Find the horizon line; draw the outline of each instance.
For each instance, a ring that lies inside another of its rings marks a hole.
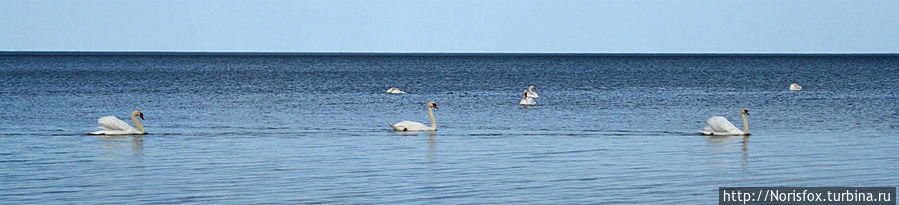
[[[682,53],[666,52],[651,53],[651,52],[642,53],[638,52],[605,53],[577,52],[284,52],[262,51],[0,51],[0,55],[12,56],[21,55],[123,55],[158,55],[181,56],[197,56],[201,55],[222,56],[234,56],[238,55],[261,56],[375,56],[561,56],[565,55],[570,56],[890,56],[899,55],[899,53],[816,53],[812,52],[806,53],[794,53],[776,52],[766,53],[760,52],[756,53],[750,52],[686,52]]]

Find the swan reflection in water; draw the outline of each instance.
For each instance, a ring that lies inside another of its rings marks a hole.
[[[436,131],[394,131],[395,134],[410,136],[417,136],[423,133],[427,132],[428,134],[428,146],[426,158],[429,162],[433,162],[436,161],[435,154],[436,156],[436,144],[435,140],[436,136]]]
[[[742,155],[741,164],[742,169],[745,171],[748,165],[748,148],[747,143],[748,145],[749,136],[743,136],[743,140],[741,142],[742,145],[741,150],[743,151]]]
[[[114,160],[119,159],[125,156],[132,156],[139,159],[143,157],[143,135],[102,135],[98,137],[100,140],[99,145],[101,149],[105,154],[104,158],[107,159]],[[130,154],[129,152],[128,147],[130,147]]]
[[[436,160],[435,156],[436,150],[436,146],[435,139],[436,131],[430,131],[428,137],[428,148],[427,157],[428,161],[433,162],[437,161]]]
[[[714,148],[714,152],[719,153],[727,153],[733,151],[732,144],[739,140],[741,145],[740,150],[742,153],[741,164],[741,168],[745,171],[749,163],[748,148],[748,144],[749,136],[705,136],[709,144]]]

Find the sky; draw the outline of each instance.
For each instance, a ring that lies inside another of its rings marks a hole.
[[[2,0],[0,4],[0,51],[129,51],[194,52],[317,52],[476,53],[899,53],[899,1],[889,0],[605,0],[586,1],[552,0],[537,1],[527,0],[353,0],[285,0],[281,1],[181,0],[128,1],[123,0]]]

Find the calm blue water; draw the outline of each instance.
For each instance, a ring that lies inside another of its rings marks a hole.
[[[899,56],[333,56],[46,56],[0,56],[0,202],[16,204],[75,203],[324,203],[532,203],[547,204],[596,203],[717,204],[718,186],[899,186],[899,108]],[[113,115],[128,122],[129,112],[139,109],[145,114],[148,136],[90,136],[100,116]],[[710,116],[723,115],[740,127],[739,108],[749,108],[751,137],[705,137],[697,134]],[[386,124],[406,120],[428,122],[425,102],[436,101],[439,131],[409,134],[392,132]],[[530,83],[538,86],[538,106],[519,107],[520,94]],[[410,95],[384,95],[389,87],[400,87]],[[801,92],[788,92],[790,82],[804,86]]]

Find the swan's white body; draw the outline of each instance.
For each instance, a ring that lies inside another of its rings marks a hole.
[[[791,83],[789,90],[792,91],[799,91],[803,88],[801,86],[795,83],[793,83],[792,85]]]
[[[532,105],[536,105],[536,101],[532,98],[525,98],[520,101],[520,105],[530,106]]]
[[[391,94],[403,94],[407,93],[403,91],[398,88],[391,88],[387,90],[386,93]]]
[[[525,90],[522,98],[519,103],[520,105],[527,106],[535,105],[536,103],[536,101],[532,98],[527,90]]]
[[[427,126],[423,124],[418,122],[408,121],[402,121],[395,124],[392,124],[391,127],[396,131],[433,131],[437,129],[430,126]]]
[[[428,102],[428,112],[430,119],[431,126],[427,126],[421,123],[410,121],[403,121],[393,124],[388,124],[396,131],[437,131],[437,126],[436,122],[432,108],[437,108],[436,104],[432,102]]]
[[[105,116],[98,119],[98,123],[102,125],[96,128],[103,129],[98,131],[93,132],[89,132],[89,134],[96,135],[135,135],[146,134],[145,130],[141,123],[137,119],[138,115],[142,120],[144,115],[139,111],[134,111],[131,115],[131,119],[137,128],[132,127],[123,121],[119,119],[114,116]]]
[[[530,85],[527,91],[528,91],[527,93],[529,97],[534,98],[539,98],[539,96],[536,92],[532,91],[537,88],[534,85]]]
[[[742,116],[744,129],[740,130],[730,122],[726,118],[722,116],[715,116],[708,119],[708,125],[705,130],[699,131],[705,135],[727,136],[740,135],[750,135],[748,128],[748,120],[747,116],[749,112],[744,108],[742,112]]]

